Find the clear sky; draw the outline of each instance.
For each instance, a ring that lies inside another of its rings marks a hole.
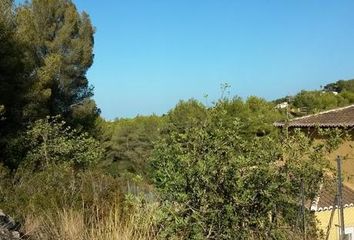
[[[208,94],[209,102],[220,97],[220,85],[228,82],[231,86],[231,94],[243,97],[255,95],[271,100],[289,94],[293,94],[302,89],[315,89],[327,83],[342,79],[354,78],[354,1],[350,0],[335,1],[331,0],[298,0],[294,1],[276,0],[105,0],[74,0],[80,10],[84,10],[89,13],[97,30],[95,37],[95,62],[88,74],[89,80],[95,87],[95,99],[105,118],[110,119],[117,117],[131,117],[138,114],[145,115],[154,113],[161,114],[167,112],[181,99],[195,98],[204,101],[203,95]]]

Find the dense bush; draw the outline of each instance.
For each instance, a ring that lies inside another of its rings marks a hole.
[[[320,181],[325,180],[324,169],[328,167],[328,162],[324,157],[327,150],[326,144],[316,145],[302,133],[297,131],[291,136],[284,139],[269,137],[245,136],[242,131],[245,123],[235,118],[231,122],[225,107],[225,103],[221,102],[210,110],[203,122],[183,131],[173,130],[157,145],[152,158],[152,177],[160,195],[164,216],[161,222],[161,238],[174,239],[178,237],[185,239],[279,239],[300,238],[298,213],[300,208],[299,202],[301,181],[305,184],[306,199],[312,199]],[[313,238],[317,235],[313,216],[307,212],[308,224],[307,228]]]
[[[26,146],[27,151],[24,152],[24,158],[16,171],[11,174],[3,166],[1,186],[1,202],[2,208],[9,209],[11,213],[24,217],[26,213],[33,211],[45,211],[65,207],[81,208],[83,203],[92,206],[96,205],[103,199],[107,200],[112,199],[112,194],[118,193],[120,189],[117,180],[104,175],[98,168],[94,169],[102,158],[103,151],[100,146],[98,141],[84,133],[80,133],[70,128],[56,117],[39,120],[32,124],[24,136],[18,139],[16,146]]]
[[[27,168],[30,164],[34,170],[42,169],[53,164],[69,164],[74,167],[83,169],[102,160],[103,154],[103,150],[101,147],[99,142],[86,133],[81,133],[67,125],[64,121],[60,121],[58,117],[49,118],[37,120],[34,124],[32,124],[26,134],[25,141],[29,150],[26,155],[24,162]]]

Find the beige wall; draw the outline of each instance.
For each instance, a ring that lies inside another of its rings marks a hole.
[[[326,234],[328,224],[330,219],[331,212],[332,211],[329,210],[325,211],[317,212],[315,213],[317,220],[318,218],[319,223],[318,227],[323,230],[324,234]],[[347,207],[349,208],[344,208],[344,217],[345,227],[348,228],[353,228],[354,230],[354,207]],[[338,219],[338,210],[335,210],[335,211],[330,232],[330,236],[329,239],[332,240],[339,240],[339,227],[337,227],[339,222]]]
[[[336,158],[338,155],[343,157],[343,169],[344,177],[343,177],[345,184],[353,189],[354,189],[354,141],[346,141],[335,151],[328,156],[333,166],[336,168]]]
[[[351,133],[351,140],[343,142],[338,149],[327,156],[333,166],[336,170],[337,164],[336,159],[338,155],[344,158],[342,163],[344,176],[343,177],[345,184],[354,190],[354,130]],[[323,230],[324,234],[326,233],[331,213],[331,211],[323,211],[314,213],[319,221],[318,227]],[[347,228],[352,228],[354,232],[354,207],[347,207],[349,208],[344,208],[345,226]],[[334,215],[330,233],[330,240],[337,240],[339,235],[339,228],[337,227],[339,222],[338,219],[338,210],[336,210]],[[315,134],[317,133],[311,130],[305,129],[304,131],[310,136],[321,141],[323,141]],[[354,235],[352,239],[354,239]]]
[[[350,130],[349,133],[349,141],[346,141],[340,145],[340,147],[335,151],[328,155],[328,157],[334,168],[336,169],[337,164],[336,162],[336,158],[339,154],[339,156],[343,157],[343,166],[344,178],[343,178],[346,185],[350,187],[354,190],[354,130]],[[302,128],[301,130],[310,137],[314,139],[316,139],[316,141],[323,141],[323,137],[319,136],[316,130],[312,128]],[[289,133],[294,130],[293,129],[289,129]]]

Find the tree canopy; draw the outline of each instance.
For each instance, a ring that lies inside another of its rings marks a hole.
[[[51,115],[61,114],[69,123],[77,123],[73,120],[88,120],[87,115],[97,115],[98,110],[90,98],[92,95],[92,87],[89,86],[86,76],[87,71],[93,63],[93,58],[94,30],[89,17],[85,12],[79,14],[73,2],[67,0],[34,0],[29,3],[20,6],[16,11],[16,33],[17,37],[23,46],[26,66],[28,72],[27,79],[31,82],[31,86],[26,96],[28,102],[24,112],[24,116],[29,119],[36,119]],[[83,127],[91,124],[87,122],[81,122]]]

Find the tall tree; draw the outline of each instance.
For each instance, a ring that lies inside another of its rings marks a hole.
[[[2,0],[0,3],[0,150],[0,163],[7,163],[9,166],[10,158],[7,153],[9,142],[18,135],[22,128],[22,115],[25,104],[25,97],[28,90],[28,83],[25,74],[25,70],[23,62],[24,55],[22,46],[16,36],[16,24],[14,12],[14,5],[12,0]],[[16,152],[21,152],[18,148]]]
[[[19,7],[17,11],[17,36],[26,47],[26,66],[29,72],[28,79],[31,83],[31,92],[26,96],[29,103],[26,107],[24,115],[30,120],[41,118],[47,115],[54,115],[61,114],[68,122],[85,126],[92,124],[99,111],[91,98],[93,94],[86,75],[87,71],[93,63],[94,28],[87,13],[79,13],[71,0],[35,0]]]
[[[4,0],[0,2],[0,75],[0,114],[7,120],[1,123],[2,125],[0,131],[4,131],[8,128],[4,126],[10,124],[12,125],[18,123],[21,118],[21,113],[23,102],[23,97],[25,93],[26,86],[23,76],[22,52],[19,44],[15,37],[15,24],[13,12],[13,0]]]

